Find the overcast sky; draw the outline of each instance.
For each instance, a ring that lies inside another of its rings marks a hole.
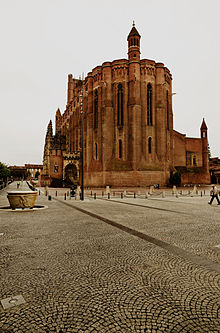
[[[206,119],[210,147],[212,156],[220,156],[219,98],[220,94],[220,18],[220,0],[82,0],[0,0],[0,117],[0,161],[10,165],[22,165],[26,163],[42,163],[45,134],[49,120],[52,119],[54,125],[55,111],[59,107],[63,113],[66,104],[67,76],[71,72],[77,79],[84,71],[85,75],[98,65],[104,62],[127,57],[127,36],[131,29],[133,19],[141,36],[141,57],[165,63],[173,75],[173,99],[174,129],[191,137],[199,137],[202,118]]]

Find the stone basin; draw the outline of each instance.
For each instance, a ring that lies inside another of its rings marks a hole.
[[[9,201],[11,209],[12,207],[12,209],[23,208],[21,209],[28,208],[32,208],[34,207],[38,192],[36,191],[9,191],[7,197]]]

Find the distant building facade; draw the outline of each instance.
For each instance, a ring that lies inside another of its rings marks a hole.
[[[35,175],[38,171],[39,175],[40,175],[43,169],[43,165],[41,164],[26,164],[23,166],[10,166],[9,168],[11,171],[12,176],[15,178],[22,179],[31,178],[35,178]]]
[[[128,59],[121,59],[110,62],[105,62],[100,66],[95,67],[84,80],[74,79],[72,75],[68,75],[68,88],[66,109],[62,115],[59,108],[56,113],[55,124],[55,133],[53,135],[52,122],[49,123],[45,140],[42,178],[42,185],[47,184],[53,186],[73,184],[80,184],[80,168],[82,140],[82,105],[84,114],[83,151],[84,149],[84,180],[85,186],[145,186],[155,184],[165,185],[169,183],[170,170],[176,168],[182,168],[182,182],[209,183],[210,179],[208,167],[208,148],[207,127],[203,118],[200,138],[189,138],[173,129],[172,92],[172,76],[168,68],[161,63],[146,59],[140,59],[140,41],[141,37],[134,25],[127,38],[128,44]]]
[[[34,178],[35,178],[35,174],[38,173],[40,174],[38,175],[40,175],[43,169],[43,165],[41,164],[25,164],[25,169],[26,167],[27,172],[29,175],[29,177]]]
[[[211,183],[218,184],[220,184],[220,159],[217,157],[212,157],[214,158],[210,158],[209,163],[209,168],[211,179]]]

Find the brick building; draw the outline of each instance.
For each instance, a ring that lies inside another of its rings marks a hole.
[[[201,129],[201,138],[189,138],[173,129],[172,92],[172,76],[168,68],[161,63],[146,59],[140,59],[140,43],[141,37],[134,25],[127,38],[128,44],[128,59],[121,59],[105,62],[100,66],[95,67],[84,79],[76,79],[68,75],[68,88],[66,109],[62,115],[59,108],[56,113],[54,136],[51,121],[48,126],[45,143],[42,179],[42,185],[47,184],[53,186],[80,182],[80,159],[82,132],[82,106],[84,114],[84,133],[83,137],[84,155],[84,178],[85,186],[144,186],[156,183],[162,185],[169,183],[170,170],[176,167],[182,169],[182,182],[209,183],[207,127],[203,118]]]
[[[220,184],[220,159],[217,157],[212,157],[214,158],[210,158],[209,163],[209,169],[211,178],[211,182],[216,184]]]
[[[43,167],[43,165],[39,164],[26,164],[23,166],[10,166],[9,168],[11,171],[12,177],[13,175],[16,180],[16,178],[21,179],[31,178],[35,178],[35,175],[37,171],[39,174],[40,175],[42,171]]]

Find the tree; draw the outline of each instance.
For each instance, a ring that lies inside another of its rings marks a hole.
[[[10,170],[4,163],[0,162],[0,180],[2,180],[6,182],[8,177],[10,176]]]
[[[36,180],[40,174],[40,173],[41,172],[37,171],[36,171],[35,176]]]

